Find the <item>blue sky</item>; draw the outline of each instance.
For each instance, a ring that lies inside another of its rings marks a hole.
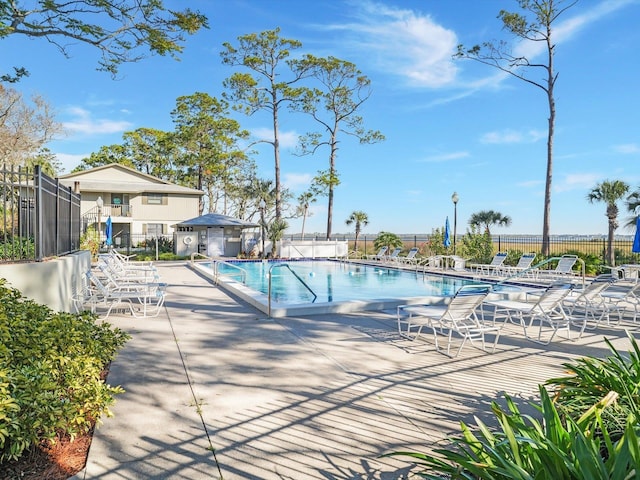
[[[373,94],[361,110],[367,128],[380,130],[387,138],[382,144],[364,145],[343,137],[336,164],[342,180],[335,194],[333,233],[349,232],[344,222],[354,209],[367,212],[370,222],[363,232],[371,236],[382,230],[398,233],[426,233],[443,226],[446,215],[453,217],[452,192],[458,192],[458,234],[465,230],[471,213],[492,209],[512,218],[511,228],[494,228],[494,233],[541,234],[546,160],[547,105],[544,91],[475,62],[451,60],[456,47],[505,37],[497,13],[502,9],[517,11],[515,0],[318,0],[311,2],[296,0],[195,0],[187,2],[165,1],[168,7],[183,8],[185,4],[209,16],[211,28],[188,38],[180,62],[159,56],[123,66],[118,80],[95,70],[99,53],[82,45],[70,45],[71,58],[66,59],[47,41],[14,37],[1,40],[0,50],[5,66],[24,65],[32,74],[16,86],[27,95],[38,92],[53,105],[68,134],[49,145],[68,172],[99,146],[121,143],[123,132],[142,127],[173,130],[170,114],[177,97],[201,91],[221,97],[223,80],[235,71],[219,61],[223,42],[235,43],[238,36],[280,27],[282,37],[302,41],[301,53],[336,57],[353,62],[371,79]],[[608,231],[604,205],[587,203],[586,194],[604,179],[626,181],[634,189],[640,189],[640,96],[638,92],[640,32],[640,0],[580,0],[556,25],[557,114],[551,220],[551,234],[599,234]],[[316,171],[328,168],[328,150],[311,157],[293,156],[296,139],[313,127],[303,117],[282,113],[282,181],[296,196],[307,188]],[[249,117],[236,117],[257,139],[269,132],[270,119],[265,112]],[[305,229],[306,233],[326,231],[326,198],[315,203]],[[265,146],[255,158],[262,177],[273,178],[273,153]],[[528,44],[513,47],[543,61]],[[300,232],[301,220],[291,220],[289,232]],[[620,227],[618,234],[633,233]]]

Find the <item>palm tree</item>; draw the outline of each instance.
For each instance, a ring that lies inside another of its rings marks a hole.
[[[511,223],[511,218],[498,212],[491,210],[486,211],[482,211],[472,214],[468,222],[470,226],[479,228],[484,227],[485,232],[490,235],[490,225],[509,226]]]
[[[628,211],[631,215],[624,226],[636,228],[637,219],[640,213],[640,187],[637,190],[633,192],[628,196],[626,200],[626,204]]]
[[[306,219],[309,214],[309,209],[310,203],[317,201],[313,193],[309,191],[303,193],[299,195],[297,199],[299,203],[298,207],[298,211],[302,213],[303,217],[302,229],[301,234],[302,240],[304,240],[304,234]]]
[[[607,204],[606,215],[608,219],[608,236],[607,243],[606,260],[610,266],[615,266],[615,258],[613,246],[614,233],[619,225],[617,219],[619,211],[617,204],[627,193],[629,189],[629,185],[621,180],[610,181],[606,180],[596,185],[586,196],[590,203],[601,202]]]
[[[360,234],[363,227],[369,224],[368,216],[365,212],[361,211],[354,211],[345,222],[348,226],[355,223],[355,236],[354,249],[357,253],[357,245]]]
[[[378,235],[374,242],[374,248],[377,250],[384,246],[387,246],[389,251],[393,250],[394,248],[403,247],[403,242],[401,238],[397,235],[393,233],[389,232],[381,231]]]

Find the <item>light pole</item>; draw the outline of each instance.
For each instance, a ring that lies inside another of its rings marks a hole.
[[[459,196],[458,196],[457,192],[454,191],[451,198],[454,205],[454,218],[453,239],[453,254],[456,255],[456,244],[457,224],[457,204],[459,200]]]
[[[104,204],[104,202],[101,196],[99,196],[96,201],[97,211],[97,230],[99,243],[101,243],[101,219],[102,211]]]
[[[261,255],[263,259],[265,256],[265,237],[264,239],[265,233],[265,224],[264,217],[266,206],[266,202],[262,198],[259,203],[260,214],[261,222],[261,246],[262,244]]]

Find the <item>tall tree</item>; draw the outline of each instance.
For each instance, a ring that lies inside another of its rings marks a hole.
[[[42,97],[35,95],[28,102],[24,99],[22,93],[14,89],[0,85],[0,156],[7,165],[23,165],[27,160],[40,152],[44,145],[57,135],[62,133],[62,125],[55,121],[55,117],[52,108]]]
[[[63,2],[44,0],[33,1],[15,0],[0,0],[0,38],[12,35],[22,35],[32,38],[43,38],[58,48],[64,56],[68,56],[68,45],[80,42],[96,48],[101,52],[102,58],[99,62],[99,69],[115,75],[120,65],[126,62],[135,62],[150,54],[168,55],[175,57],[182,51],[185,34],[192,34],[202,28],[208,28],[206,16],[188,9],[180,11],[167,9],[161,0],[70,0]],[[4,81],[15,81],[28,72],[19,66],[13,74],[5,74]],[[147,54],[140,51],[143,46],[149,50]]]
[[[172,132],[169,132],[151,128],[142,127],[132,131],[128,131],[123,134],[123,146],[129,158],[136,169],[142,172],[168,181],[177,182],[175,165],[176,147]]]
[[[587,198],[590,203],[601,202],[606,204],[606,216],[608,219],[608,232],[606,257],[607,261],[610,266],[615,266],[615,253],[613,247],[613,243],[615,231],[619,227],[617,218],[619,213],[617,202],[623,198],[629,190],[629,184],[619,180],[610,181],[606,180],[596,185],[588,194]]]
[[[297,70],[289,79],[283,80],[283,65],[287,66],[287,70],[291,73],[288,59],[291,50],[299,49],[303,45],[298,40],[280,38],[280,28],[238,37],[238,45],[234,46],[227,42],[223,44],[224,49],[221,54],[223,64],[247,69],[255,74],[236,72],[222,83],[229,90],[222,95],[234,103],[237,110],[241,110],[249,116],[261,110],[268,111],[271,115],[273,134],[273,139],[264,142],[273,145],[275,176],[275,214],[277,219],[282,218],[282,190],[280,174],[280,111],[282,106],[298,98],[299,90],[293,86],[306,74],[303,70]]]
[[[176,141],[184,152],[177,165],[184,169],[185,175],[192,187],[205,191],[210,212],[214,211],[217,191],[220,190],[222,195],[236,166],[247,157],[238,147],[238,140],[248,137],[248,132],[241,129],[238,122],[228,117],[229,103],[201,92],[197,92],[191,95],[179,97],[176,101],[176,108],[170,113],[176,126],[175,137]],[[204,203],[201,201],[200,212],[204,212]]]
[[[462,45],[458,46],[457,58],[468,58],[496,68],[540,89],[545,93],[548,105],[547,161],[544,204],[542,250],[543,255],[549,255],[550,215],[553,162],[553,149],[556,115],[555,95],[554,90],[558,75],[554,70],[554,58],[556,47],[553,38],[553,27],[558,18],[567,10],[576,4],[578,0],[517,0],[523,14],[500,10],[498,17],[502,20],[504,29],[519,39],[538,44],[544,44],[546,51],[546,61],[536,62],[524,55],[516,55],[512,53],[511,46],[506,42],[486,42],[468,49]],[[534,80],[541,69],[546,77],[544,81]]]
[[[322,146],[329,146],[329,167],[327,171],[321,172],[317,183],[326,187],[328,199],[326,239],[331,239],[334,193],[334,189],[339,183],[336,165],[341,133],[354,137],[362,144],[370,144],[384,140],[384,136],[379,131],[367,130],[363,127],[364,120],[357,112],[371,94],[370,81],[353,63],[332,57],[321,58],[306,54],[302,59],[292,62],[292,67],[301,74],[309,75],[319,83],[319,88],[304,88],[303,93],[296,102],[292,103],[292,108],[310,115],[320,126],[323,131],[309,133],[300,138],[300,148],[303,154],[313,154]]]
[[[354,249],[357,253],[357,247],[359,238],[363,227],[368,225],[369,221],[368,216],[365,212],[361,211],[354,211],[345,222],[348,226],[355,224],[355,236]]]
[[[631,215],[628,219],[625,226],[630,227],[636,227],[637,219],[640,214],[640,187],[628,195],[625,203],[628,211]]]
[[[484,228],[485,233],[491,234],[490,229],[491,225],[508,226],[511,224],[511,218],[498,212],[491,210],[486,211],[480,211],[471,215],[468,222],[471,227]]]
[[[82,159],[80,164],[72,170],[73,173],[96,167],[113,163],[116,163],[127,166],[131,168],[136,168],[130,157],[130,153],[127,147],[121,144],[113,144],[111,145],[101,146],[98,152],[92,152],[89,157],[86,157]]]
[[[306,191],[299,195],[297,199],[298,201],[298,210],[303,217],[301,236],[302,240],[304,240],[304,236],[306,219],[310,215],[309,211],[310,203],[314,203],[317,199],[312,191]]]

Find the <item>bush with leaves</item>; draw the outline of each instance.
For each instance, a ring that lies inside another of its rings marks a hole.
[[[613,354],[603,359],[586,357],[573,362],[563,364],[569,375],[548,380],[546,384],[552,387],[560,411],[565,415],[572,418],[576,418],[592,404],[600,398],[607,392],[612,391],[617,393],[619,398],[615,405],[603,412],[603,420],[606,424],[607,429],[614,438],[620,436],[624,430],[627,420],[631,416],[640,419],[640,348],[634,338],[630,335],[631,350],[625,355],[618,352],[608,339],[604,339]]]
[[[397,235],[391,232],[381,231],[373,242],[374,248],[378,252],[383,246],[387,247],[389,254],[394,248],[399,248],[404,246],[402,239]]]
[[[19,458],[26,449],[43,441],[54,441],[60,436],[74,436],[87,432],[101,415],[110,415],[109,407],[114,401],[114,395],[122,392],[122,388],[109,386],[102,378],[105,368],[128,339],[128,335],[106,323],[97,321],[95,316],[89,313],[77,314],[57,313],[45,306],[24,298],[19,291],[6,287],[4,281],[0,281],[0,461]]]
[[[490,263],[494,255],[494,248],[491,236],[486,230],[482,233],[480,233],[478,227],[472,226],[468,232],[462,237],[459,252],[460,255],[468,259],[473,263],[486,264]]]

